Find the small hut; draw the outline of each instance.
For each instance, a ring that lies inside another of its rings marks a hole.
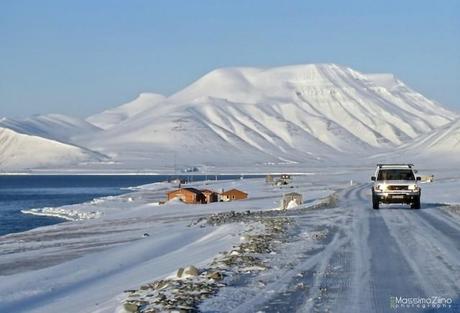
[[[248,196],[248,194],[244,192],[237,189],[231,189],[220,193],[219,198],[220,201],[225,201],[242,200],[247,198]]]
[[[289,208],[290,206],[294,206],[301,205],[303,202],[303,198],[301,194],[300,193],[292,192],[290,193],[284,194],[281,202],[281,206],[283,210],[285,210]]]
[[[272,184],[273,182],[273,176],[271,175],[266,175],[265,180],[266,183]]]

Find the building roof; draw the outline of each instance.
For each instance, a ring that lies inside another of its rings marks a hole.
[[[199,190],[195,188],[187,187],[189,188],[182,188],[167,192],[168,194],[180,192],[189,192],[197,194],[201,194],[203,193]]]
[[[284,196],[302,196],[302,194],[295,192],[292,192],[284,194]]]
[[[236,189],[231,189],[226,191],[225,191],[220,194],[223,195],[227,195],[235,193],[238,193],[248,195],[248,194],[240,190]]]
[[[217,193],[215,191],[207,189],[202,189],[201,192],[204,193]]]

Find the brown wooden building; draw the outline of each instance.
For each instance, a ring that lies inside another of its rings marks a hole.
[[[248,195],[248,194],[244,192],[237,189],[230,189],[230,190],[222,192],[220,195],[220,201],[227,201],[240,200],[247,199]]]
[[[173,199],[178,198],[185,203],[195,204],[198,203],[206,203],[206,198],[204,194],[199,190],[194,188],[181,188],[176,190],[175,190],[168,192],[167,191],[167,196],[168,200],[172,200]]]
[[[217,202],[218,200],[218,193],[214,191],[207,189],[206,189],[201,190],[201,191],[205,197],[205,202],[208,203]]]

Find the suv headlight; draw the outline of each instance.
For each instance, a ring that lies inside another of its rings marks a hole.
[[[375,190],[378,191],[384,191],[386,189],[386,185],[384,184],[378,184],[377,186],[376,184]]]
[[[409,185],[408,188],[410,190],[416,191],[420,188],[415,184],[411,184],[413,185]]]

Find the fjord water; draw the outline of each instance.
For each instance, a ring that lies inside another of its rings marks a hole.
[[[99,197],[118,195],[129,191],[123,188],[168,180],[171,176],[161,175],[0,175],[0,236],[7,234],[29,230],[41,226],[56,224],[65,220],[59,218],[38,216],[20,213],[24,209],[51,207],[57,207],[65,205],[82,203]],[[218,179],[234,179],[240,176],[225,175],[216,177]],[[192,180],[204,180],[205,176],[195,175]]]

